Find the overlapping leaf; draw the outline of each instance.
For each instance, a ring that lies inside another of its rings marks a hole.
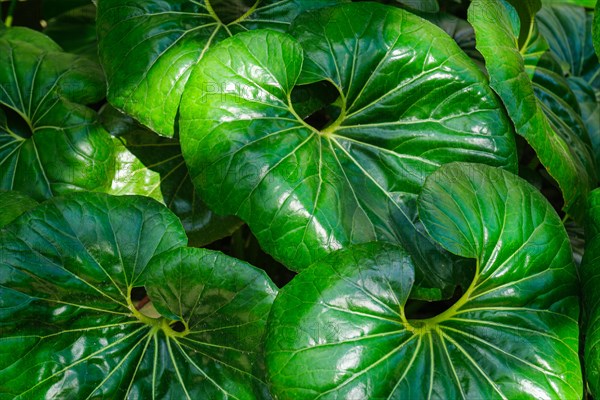
[[[600,172],[600,62],[594,50],[592,39],[592,31],[593,15],[582,8],[564,5],[560,6],[545,6],[536,17],[542,33],[547,40],[552,53],[563,66],[563,73],[566,77],[566,81],[576,97],[576,102],[563,93],[559,95],[566,101],[567,105],[561,108],[567,109],[572,108],[581,116],[583,124],[572,118],[563,118],[565,125],[577,127],[584,125],[587,130],[587,135],[584,135],[585,141],[591,144],[596,160],[597,171]],[[551,77],[556,82],[564,81],[564,79]],[[578,132],[582,128],[576,128]]]
[[[90,60],[62,52],[60,47],[45,35],[25,28],[11,28],[0,32],[0,189],[21,191],[38,200],[77,190],[107,190],[114,173],[114,159],[110,137],[96,122],[96,112],[84,105],[99,101],[104,97],[105,87],[100,67]]]
[[[212,45],[238,32],[261,28],[286,30],[292,20],[304,10],[341,3],[348,0],[257,0],[251,4],[243,1],[185,0],[126,0],[99,0],[97,25],[101,61],[106,72],[109,85],[108,100],[117,108],[129,114],[156,132],[165,136],[172,137],[175,131],[174,127],[182,93],[191,69]],[[216,86],[222,83],[213,82]]]
[[[477,48],[484,56],[492,87],[501,97],[515,125],[517,132],[527,140],[548,172],[557,182],[563,194],[565,211],[577,219],[582,220],[587,195],[596,182],[597,178],[595,170],[594,159],[584,141],[587,135],[577,131],[577,127],[585,127],[582,123],[570,125],[561,120],[562,115],[576,119],[576,114],[561,96],[561,90],[571,92],[568,86],[558,74],[551,77],[557,81],[547,80],[538,64],[547,50],[547,45],[532,22],[522,46],[517,46],[517,41],[523,29],[517,29],[528,20],[520,21],[508,4],[499,0],[474,0],[469,9],[469,19],[476,32]],[[544,80],[549,87],[540,84],[540,80]]]
[[[455,160],[470,160],[515,169],[515,149],[511,127],[498,100],[487,84],[486,78],[450,37],[433,25],[403,10],[376,4],[353,3],[303,14],[293,25],[291,32],[298,40],[273,32],[250,32],[230,39],[209,51],[195,69],[186,89],[182,103],[180,126],[183,153],[195,183],[210,206],[220,213],[235,213],[247,222],[265,250],[292,269],[300,270],[329,252],[351,244],[379,240],[404,243],[422,269],[418,271],[418,285],[452,293],[459,278],[453,274],[453,260],[425,236],[416,215],[415,199],[426,176],[444,163]],[[303,121],[295,110],[291,94],[297,84],[312,84],[325,81],[337,87],[339,98],[332,106],[337,106],[339,118],[323,129],[317,130]]]
[[[178,140],[161,137],[136,123],[132,118],[122,114],[112,107],[107,106],[99,113],[103,126],[115,137],[116,173],[109,193],[116,195],[142,195],[151,197],[164,204],[179,217],[186,231],[191,246],[203,246],[229,235],[243,223],[238,218],[220,216],[213,213],[199,197],[193,185],[183,158]]]
[[[406,305],[413,282],[413,262],[402,248],[376,243],[355,246],[332,254],[301,273],[281,291],[273,306],[268,328],[266,347],[268,373],[273,392],[279,399],[403,399],[573,399],[580,398],[583,392],[578,352],[578,312],[577,279],[566,232],[552,207],[537,190],[519,178],[503,170],[482,165],[457,163],[444,166],[428,178],[419,200],[419,212],[428,231],[444,247],[457,254],[477,260],[477,270],[472,284],[460,299],[445,311],[429,319],[415,320],[406,315]]]
[[[38,203],[29,197],[19,192],[13,191],[4,191],[0,190],[0,229],[28,210],[35,207]]]
[[[95,60],[98,60],[98,44],[96,34],[96,26],[95,22],[96,14],[96,6],[91,3],[66,12],[48,20],[44,33],[54,40],[67,52],[76,54],[85,55]]]
[[[85,193],[49,201],[17,219],[0,232],[0,355],[0,398],[20,399],[59,398],[230,399],[258,399],[266,392],[261,380],[260,343],[263,330],[276,290],[263,272],[220,253],[202,249],[185,248],[186,236],[179,220],[163,206],[148,197],[124,196],[114,197],[102,194]],[[152,304],[160,313],[156,319],[145,315],[132,303],[132,288],[145,285]]]

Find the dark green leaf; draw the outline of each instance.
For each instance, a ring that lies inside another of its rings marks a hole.
[[[89,59],[62,52],[59,46],[43,34],[24,28],[12,28],[4,31],[0,36],[0,189],[21,191],[37,200],[41,200],[76,190],[104,190],[108,188],[114,172],[114,157],[110,137],[96,122],[96,112],[84,105],[96,102],[104,97],[105,85],[100,67]]]
[[[114,142],[116,154],[116,173],[109,193],[116,195],[142,195],[151,197],[164,204],[179,217],[186,231],[191,245],[200,247],[232,234],[242,223],[239,219],[230,216],[224,217],[213,213],[198,196],[189,176],[181,151],[179,140],[161,137],[138,124],[130,117],[126,116],[110,106],[105,106],[99,115],[105,128],[115,137]]]
[[[592,32],[593,14],[582,8],[565,5],[545,6],[537,16],[540,30],[548,41],[551,52],[561,63],[564,67],[563,73],[567,76],[567,82],[576,97],[576,101],[565,98],[566,102],[576,108],[577,103],[584,124],[587,129],[586,141],[590,142],[596,156],[597,171],[600,171],[600,64],[592,43]],[[564,123],[569,126],[578,126],[569,119],[565,119]]]
[[[75,399],[96,398],[119,399],[131,398],[150,399],[256,399],[264,390],[258,353],[266,319],[277,290],[263,272],[220,253],[202,249],[181,248],[187,243],[185,233],[177,217],[157,202],[146,197],[125,196],[115,197],[103,194],[85,193],[51,200],[22,216],[0,232],[0,346],[2,379],[0,383],[0,398],[21,399]],[[154,318],[137,309],[132,298],[133,287],[145,285],[152,304],[162,313]]]
[[[35,207],[38,203],[29,197],[19,192],[13,191],[6,191],[0,190],[0,229],[25,212]]]
[[[341,3],[349,0],[258,0],[256,5],[249,9],[246,3],[202,0],[197,1],[187,0],[99,0],[97,24],[100,56],[109,83],[108,100],[117,108],[129,114],[159,134],[172,137],[175,131],[174,125],[182,93],[191,69],[213,44],[238,32],[253,29],[263,28],[286,30],[293,19],[304,10]]]
[[[600,64],[593,45],[592,34],[593,13],[587,11],[583,8],[566,5],[544,6],[536,17],[541,32],[548,42],[551,51],[559,60],[568,66],[567,73],[571,76],[583,78],[595,91],[600,91]]]
[[[472,284],[460,299],[444,312],[428,319],[408,319],[405,308],[414,277],[412,261],[403,249],[379,243],[360,245],[334,253],[302,272],[280,292],[271,312],[266,343],[267,369],[273,392],[280,399],[441,399],[578,399],[583,393],[578,351],[578,314],[577,279],[565,230],[552,207],[538,191],[519,178],[503,170],[482,165],[457,163],[444,166],[428,178],[419,201],[419,212],[428,231],[447,249],[477,261],[477,270]]]
[[[97,61],[98,56],[98,45],[96,35],[96,27],[95,23],[96,11],[96,5],[91,4],[68,11],[49,20],[43,32],[57,42],[65,51],[80,55],[85,55]]]
[[[378,240],[403,243],[421,268],[417,273],[418,285],[450,296],[459,278],[454,271],[454,259],[433,244],[423,231],[417,216],[415,202],[425,178],[442,164],[456,160],[470,160],[515,170],[515,146],[511,126],[498,100],[487,84],[486,78],[450,37],[432,24],[401,9],[374,4],[354,3],[306,13],[295,21],[291,31],[299,43],[288,36],[271,31],[251,32],[231,38],[209,51],[193,72],[183,97],[181,112],[182,149],[195,184],[200,189],[205,201],[219,213],[235,213],[247,222],[265,250],[291,269],[301,270],[329,252],[351,244]],[[307,84],[326,81],[338,88],[339,99],[331,105],[338,108],[339,118],[321,130],[313,128],[299,117],[290,96],[297,83]]]
[[[76,9],[80,7],[92,4],[94,0],[43,0],[42,3],[43,7],[42,8],[43,17],[49,20],[56,17],[59,15],[64,14],[71,10]]]
[[[564,210],[577,219],[582,219],[587,195],[596,182],[596,177],[593,159],[580,137],[572,131],[571,127],[547,117],[555,110],[535,96],[540,94],[531,79],[535,72],[537,63],[542,62],[547,47],[532,23],[531,35],[522,48],[517,47],[514,29],[514,20],[511,16],[510,6],[500,0],[474,0],[469,9],[469,20],[475,29],[478,49],[484,56],[491,81],[491,85],[501,97],[515,125],[517,132],[527,140],[550,175],[558,182],[564,198]],[[563,88],[569,89],[566,83]]]
[[[587,221],[585,229],[586,239],[585,251],[582,262],[581,271],[583,286],[582,290],[587,322],[587,329],[585,343],[585,353],[584,357],[587,382],[591,392],[594,397],[600,396],[600,293],[598,289],[600,281],[600,189],[596,189],[590,194],[588,206]]]
[[[515,10],[518,16],[519,35],[517,35],[519,48],[523,48],[526,43],[530,40],[533,30],[536,13],[539,11],[542,5],[540,0],[500,0],[503,1],[507,1]]]
[[[423,15],[423,17],[438,26],[454,39],[461,49],[475,61],[480,65],[482,70],[484,70],[483,63],[483,58],[476,48],[475,34],[472,26],[465,20],[448,13],[441,12],[441,13]]]

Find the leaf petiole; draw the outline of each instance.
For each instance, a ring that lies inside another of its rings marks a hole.
[[[14,12],[16,8],[17,0],[11,0],[11,2],[8,9],[7,16],[5,22],[5,26],[7,27],[11,27],[13,20],[13,18]]]

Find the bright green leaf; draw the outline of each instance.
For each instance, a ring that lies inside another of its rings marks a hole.
[[[419,212],[428,231],[444,247],[462,256],[476,258],[477,270],[472,284],[460,299],[444,312],[428,319],[411,320],[405,311],[414,276],[412,261],[403,249],[379,243],[354,246],[334,253],[302,272],[282,290],[274,304],[269,322],[266,344],[267,371],[273,392],[279,399],[427,399],[578,399],[583,392],[578,352],[578,299],[577,278],[565,229],[552,207],[537,190],[516,176],[500,169],[482,165],[456,163],[442,167],[428,178],[419,200]]]
[[[491,85],[502,99],[515,125],[517,132],[527,140],[548,172],[558,183],[563,194],[565,211],[577,219],[582,219],[587,195],[596,181],[593,159],[585,145],[570,126],[548,118],[548,114],[552,114],[553,108],[536,97],[539,93],[531,79],[538,61],[543,61],[544,47],[543,39],[537,35],[533,25],[529,38],[521,50],[513,31],[509,6],[499,0],[474,0],[469,9],[469,20],[476,31],[477,48],[484,56],[491,81]],[[568,84],[564,86],[568,91]]]
[[[193,72],[183,97],[180,120],[182,149],[193,179],[207,203],[219,213],[238,215],[247,222],[265,250],[291,269],[300,270],[332,251],[351,244],[378,240],[403,243],[419,265],[418,286],[440,290],[450,297],[459,278],[453,269],[455,260],[428,239],[418,220],[415,202],[425,178],[442,164],[457,160],[471,160],[515,170],[516,153],[511,126],[497,98],[487,84],[486,78],[450,37],[428,22],[401,9],[376,4],[354,3],[306,13],[296,20],[291,31],[299,40],[272,31],[250,32],[227,40],[209,51]],[[298,116],[290,94],[297,83],[310,84],[324,81],[337,87],[339,99],[330,106],[338,109],[339,118],[321,130],[313,128]]]
[[[593,41],[597,56],[600,60],[600,2],[597,2],[596,7],[594,12],[594,16],[592,30]]]
[[[264,272],[217,252],[202,249],[182,248],[186,243],[185,233],[178,218],[157,202],[146,197],[125,196],[115,197],[103,194],[85,193],[51,200],[22,216],[0,232],[0,324],[2,331],[0,342],[1,398],[20,399],[65,398],[216,399],[258,399],[264,391],[259,353],[262,333],[276,290]],[[133,287],[145,285],[152,305],[162,313],[154,318],[137,309],[131,295]]]
[[[117,108],[129,114],[159,134],[170,137],[175,133],[175,121],[182,93],[192,68],[212,45],[238,32],[262,28],[286,30],[293,19],[304,10],[341,3],[348,0],[259,0],[250,10],[245,3],[226,1],[158,0],[99,0],[97,25],[101,61],[106,72],[109,85],[108,100]],[[232,14],[237,16],[234,21],[227,23],[221,22],[233,19]]]
[[[183,158],[178,140],[161,137],[138,124],[130,117],[126,116],[109,105],[100,110],[100,117],[103,125],[114,137],[116,157],[115,176],[109,193],[116,195],[142,195],[151,197],[164,204],[179,217],[186,231],[191,245],[201,247],[231,234],[243,224],[239,219],[229,216],[224,217],[213,213],[199,197],[193,185]]]
[[[0,190],[0,229],[25,212],[35,207],[38,203],[30,197],[15,191],[6,191]]]
[[[25,28],[10,28],[0,34],[0,189],[21,191],[37,200],[41,200],[76,190],[107,190],[114,173],[114,158],[110,137],[96,122],[96,112],[84,105],[95,103],[104,97],[105,87],[102,71],[98,65],[89,59],[62,52],[61,48],[45,35]]]
[[[593,6],[598,4],[597,0],[542,0],[542,3],[546,5],[565,4],[590,8],[594,8],[595,7]]]
[[[584,357],[587,382],[591,392],[594,397],[600,396],[600,304],[600,292],[598,289],[600,282],[600,189],[597,189],[590,194],[588,206],[587,221],[585,230],[586,236],[585,252],[582,260],[581,271],[583,285],[582,289],[587,322],[587,329],[585,343],[585,353]]]

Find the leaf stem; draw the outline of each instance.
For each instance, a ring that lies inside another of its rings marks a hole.
[[[7,14],[6,20],[5,21],[5,25],[7,28],[12,26],[14,12],[16,8],[17,0],[11,0]]]

